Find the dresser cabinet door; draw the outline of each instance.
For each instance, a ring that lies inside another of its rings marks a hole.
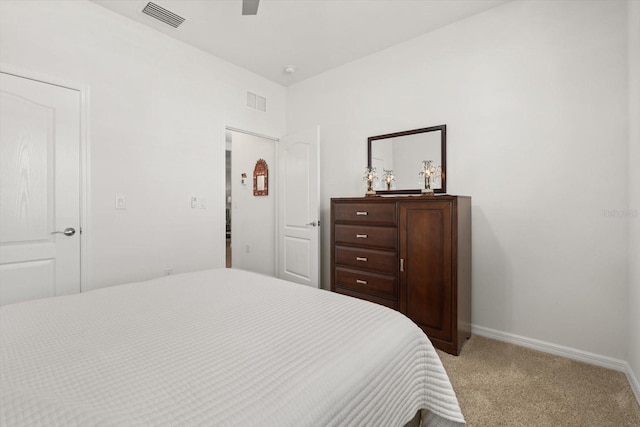
[[[417,323],[430,337],[446,341],[452,341],[453,314],[452,263],[452,204],[447,201],[431,201],[425,202],[399,203],[399,255],[401,259],[400,286],[400,310]]]

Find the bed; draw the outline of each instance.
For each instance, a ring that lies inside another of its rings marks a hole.
[[[170,276],[97,290],[81,294],[10,304],[0,308],[0,425],[7,426],[296,426],[401,426],[422,419],[422,425],[445,426],[465,425],[454,391],[433,347],[419,328],[398,312],[361,300],[234,269],[216,269]]]

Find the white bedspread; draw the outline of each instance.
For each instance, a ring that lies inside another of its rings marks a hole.
[[[191,426],[403,426],[420,408],[429,409],[432,425],[464,425],[464,420],[448,378],[430,342],[418,327],[395,311],[363,301],[238,270],[220,269],[172,276],[74,295],[3,306],[0,311],[0,426]]]

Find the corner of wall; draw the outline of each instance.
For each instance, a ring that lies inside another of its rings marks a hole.
[[[640,171],[637,166],[640,162],[640,1],[634,0],[627,0],[628,12],[628,103],[628,159],[629,163],[628,172],[628,219],[629,223],[628,262],[628,299],[629,303],[628,314],[627,358],[629,366],[627,377],[639,403],[640,400],[640,266],[637,261],[640,257]]]

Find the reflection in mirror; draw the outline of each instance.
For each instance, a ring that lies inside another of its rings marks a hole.
[[[435,167],[440,167],[442,171],[442,176],[436,178],[432,184],[435,193],[446,193],[446,125],[432,127],[376,136],[368,138],[368,166],[376,168],[378,175],[382,176],[385,171],[393,170],[394,179],[391,183],[391,188],[388,192],[387,183],[382,179],[377,181],[374,188],[377,193],[402,194],[420,193],[423,179],[419,175],[424,160],[432,160]]]

